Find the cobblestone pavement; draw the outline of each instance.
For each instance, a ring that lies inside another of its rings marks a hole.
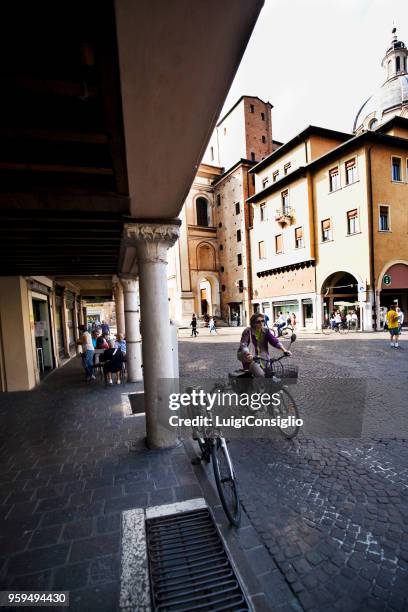
[[[304,380],[325,378],[348,379],[357,376],[365,380],[367,388],[362,439],[332,439],[300,437],[292,442],[283,440],[232,440],[230,448],[237,471],[243,503],[250,520],[269,551],[271,567],[278,567],[304,610],[358,612],[381,610],[404,612],[408,609],[408,445],[405,438],[407,427],[407,395],[408,351],[391,349],[383,334],[357,335],[338,338],[303,337],[293,346],[294,360],[300,367],[300,378]],[[210,339],[204,335],[193,341],[185,337],[180,344],[181,374],[193,377],[218,376],[238,367],[235,358],[238,335],[220,330],[219,336]],[[269,583],[272,601],[274,585]],[[268,580],[263,586],[268,589]]]
[[[118,608],[120,566],[121,512],[127,509],[184,500],[203,495],[183,448],[162,452],[145,450],[143,417],[123,418],[121,393],[136,390],[134,385],[121,386],[105,389],[100,382],[85,384],[78,359],[74,360],[52,374],[33,392],[4,394],[0,396],[0,590],[70,590],[70,610],[112,612]],[[129,441],[136,442],[129,447]]]

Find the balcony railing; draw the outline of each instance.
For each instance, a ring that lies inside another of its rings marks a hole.
[[[285,206],[287,207],[282,207],[276,210],[275,216],[275,220],[279,223],[283,224],[290,223],[294,216],[294,209],[289,206]]]

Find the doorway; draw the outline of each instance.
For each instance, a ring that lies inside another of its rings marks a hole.
[[[54,363],[52,351],[52,344],[49,309],[49,303],[47,298],[41,299],[33,297],[32,301],[34,320],[34,329],[36,353],[37,365],[41,378],[54,367]]]

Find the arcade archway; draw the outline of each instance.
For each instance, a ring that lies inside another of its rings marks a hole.
[[[359,321],[359,326],[361,326],[361,305],[359,299],[359,280],[351,273],[343,271],[337,271],[326,278],[322,285],[321,292],[323,302],[322,319],[322,323],[327,322],[333,312],[338,310],[345,314],[352,311],[356,311]]]

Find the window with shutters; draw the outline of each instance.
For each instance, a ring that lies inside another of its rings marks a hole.
[[[382,231],[389,231],[390,229],[390,223],[389,206],[385,205],[384,206],[380,206],[379,217],[379,230]]]
[[[397,157],[392,157],[392,180],[395,181],[400,182],[402,181],[401,168],[401,158]]]
[[[282,211],[284,215],[289,209],[289,194],[288,190],[285,191],[281,193]]]
[[[283,238],[282,234],[280,234],[275,236],[275,248],[276,254],[284,253],[283,252]]]
[[[359,223],[358,212],[357,208],[347,212],[347,231],[348,235],[355,234],[359,232]]]
[[[299,227],[295,228],[295,248],[303,248],[304,244],[303,235],[303,229],[302,227]]]
[[[337,191],[340,187],[340,178],[339,171],[338,167],[334,168],[329,171],[329,182],[330,192]]]
[[[264,241],[260,241],[258,244],[258,258],[261,259],[265,259],[266,257],[265,243]]]
[[[356,160],[355,158],[351,160],[350,160],[345,163],[346,184],[349,185],[357,181],[357,171]]]
[[[321,222],[322,240],[324,242],[326,242],[332,240],[332,228],[331,219],[326,219]]]

